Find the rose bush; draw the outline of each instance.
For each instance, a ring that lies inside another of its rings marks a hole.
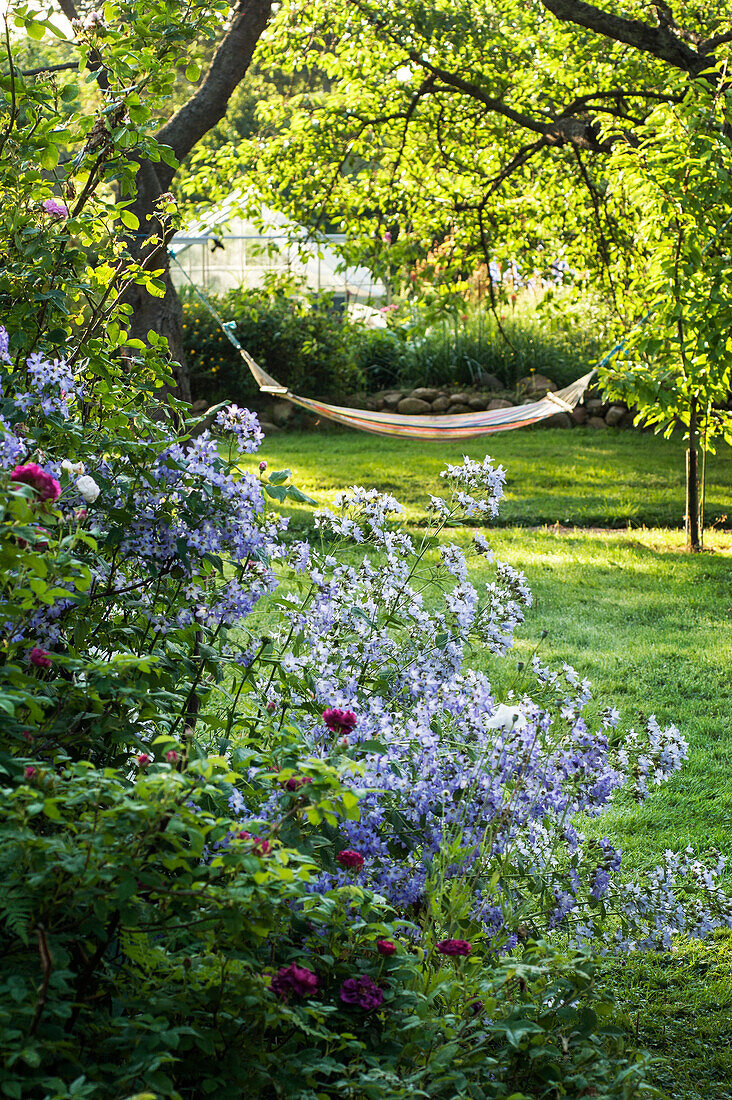
[[[5,639],[0,665],[3,890],[0,914],[3,1057],[0,1085],[5,1095],[106,1096],[151,1089],[160,1096],[331,1095],[499,1097],[543,1079],[596,1081],[612,1095],[631,1095],[643,1078],[642,1060],[621,1071],[626,1053],[588,1006],[598,1003],[585,957],[565,958],[536,945],[531,981],[513,986],[514,966],[496,961],[500,939],[479,933],[470,969],[446,968],[430,945],[466,918],[455,898],[426,916],[367,880],[371,858],[340,840],[373,822],[370,750],[364,704],[370,685],[340,624],[338,547],[325,539],[322,551],[286,537],[285,522],[264,503],[299,495],[286,471],[241,471],[238,457],[258,444],[257,421],[240,410],[223,411],[221,443],[191,426],[173,436],[165,422],[137,414],[138,438],[121,436],[102,419],[82,424],[84,380],[80,369],[60,386],[10,371],[4,377],[0,603]],[[359,635],[400,700],[405,695],[388,666],[403,645],[395,597],[406,586],[389,573],[409,539],[378,525],[396,503],[361,492],[369,516],[364,537],[384,540],[386,589],[376,598],[375,569],[365,566],[374,591],[362,614],[388,615],[376,645],[365,626]],[[328,615],[356,690],[347,706],[326,651],[314,645],[305,671],[302,630],[324,630]],[[487,634],[504,650],[511,629],[497,611],[482,616]],[[472,478],[452,470],[462,507],[471,508]],[[569,1016],[552,1014],[553,981],[564,983]],[[473,880],[471,861],[455,848],[462,883]],[[67,413],[56,427],[43,410],[43,398]],[[78,478],[91,477],[100,492],[87,501]],[[427,854],[426,835],[413,838],[413,860]],[[457,630],[461,596],[446,589]],[[31,464],[42,472],[27,482],[13,472]],[[504,570],[504,581],[518,593],[524,583]],[[447,547],[442,559],[455,568],[455,549]],[[311,594],[298,602],[295,581]],[[439,566],[437,582],[453,575]]]

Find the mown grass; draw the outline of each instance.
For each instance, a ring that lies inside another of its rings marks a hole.
[[[261,454],[273,468],[290,467],[295,473],[298,486],[324,503],[331,501],[337,490],[349,484],[375,485],[395,495],[406,508],[406,521],[415,524],[425,524],[428,494],[440,491],[439,473],[446,462],[460,462],[463,454],[482,459],[487,453],[507,470],[506,494],[497,523],[501,526],[553,524],[622,527],[676,527],[684,523],[684,442],[678,437],[667,440],[650,434],[631,431],[580,429],[564,430],[535,428],[502,433],[472,441],[430,442],[386,438],[348,431],[283,433],[266,439]],[[732,527],[732,451],[726,447],[708,458],[706,504],[707,521],[718,524],[725,515]]]
[[[525,660],[537,648],[545,663],[568,661],[591,680],[597,701],[618,707],[626,725],[654,712],[661,722],[677,724],[690,743],[690,757],[684,769],[642,806],[623,801],[589,828],[610,836],[623,847],[627,864],[640,872],[654,864],[665,849],[692,845],[705,854],[718,849],[732,856],[732,530],[721,528],[706,535],[707,553],[695,556],[683,553],[684,533],[677,527],[683,508],[681,443],[628,433],[561,432],[548,430],[505,435],[463,448],[475,458],[488,452],[507,467],[508,496],[501,519],[514,525],[496,528],[489,537],[498,555],[526,572],[536,600],[519,634],[513,660]],[[608,966],[607,977],[639,1042],[658,1056],[654,1082],[674,1100],[732,1100],[732,937],[722,934],[710,943],[683,945],[668,955],[632,957]],[[407,507],[407,522],[419,526],[425,522],[424,497],[439,488],[438,472],[445,461],[459,461],[463,450],[339,433],[285,435],[266,441],[263,453],[272,468],[291,467],[297,484],[325,504],[337,489],[354,482],[392,491]],[[729,450],[710,462],[707,512],[732,513],[732,463]],[[458,528],[449,537],[467,543],[470,534]],[[309,523],[305,511],[294,513],[295,523]],[[621,529],[591,530],[571,524],[582,524]]]

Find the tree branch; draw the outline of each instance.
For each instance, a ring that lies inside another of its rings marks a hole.
[[[501,99],[488,94],[477,84],[458,75],[431,64],[421,57],[417,51],[410,51],[410,58],[442,81],[441,85],[433,85],[434,91],[457,91],[462,92],[494,112],[541,136],[547,145],[574,145],[596,152],[608,152],[612,146],[608,141],[598,141],[597,129],[588,115],[581,100],[574,101],[575,114],[571,113],[572,107],[566,108],[556,117],[543,121],[512,108]]]
[[[452,89],[463,92],[495,112],[525,128],[544,135],[547,124],[511,107],[501,99],[490,95],[475,83],[429,62],[416,50],[409,50],[410,59]]]
[[[170,120],[158,132],[156,139],[172,148],[177,160],[181,161],[205,134],[224,117],[230,97],[246,73],[258,41],[270,18],[273,0],[239,0],[233,20],[214,56],[209,69],[200,87]]]
[[[42,74],[62,71],[67,70],[78,70],[79,66],[77,61],[63,63],[38,67],[33,69],[23,70],[21,74],[24,77],[28,77]]]
[[[729,31],[700,42],[698,46],[698,53],[706,57],[714,52],[717,47],[732,41],[732,31]]]
[[[108,89],[109,84],[107,71],[103,64],[101,56],[96,49],[92,49],[89,56],[90,65],[89,66],[90,70],[97,73],[97,82],[100,89],[104,90]],[[58,0],[59,6],[66,17],[72,24],[78,24],[79,18],[77,9],[73,0]]]
[[[628,19],[600,9],[582,0],[540,0],[544,7],[561,21],[584,27],[607,38],[623,43],[666,62],[683,71],[696,74],[709,64],[707,57],[697,52],[679,37],[669,18],[662,18],[658,26],[654,27],[637,20]]]

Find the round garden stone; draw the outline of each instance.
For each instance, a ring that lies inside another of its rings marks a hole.
[[[391,409],[396,408],[404,396],[402,391],[389,391],[383,395],[384,407]]]
[[[552,380],[547,377],[537,373],[525,377],[519,380],[518,385],[518,389],[528,394],[536,394],[556,391],[558,387]]]
[[[450,399],[446,396],[438,396],[431,404],[431,409],[433,413],[440,414],[446,412],[450,404]]]
[[[493,374],[488,372],[479,371],[476,376],[476,379],[480,386],[488,390],[500,390],[505,387],[499,378]]]
[[[540,422],[544,427],[551,428],[570,429],[574,426],[573,421],[570,415],[563,410]]]
[[[485,399],[477,396],[471,396],[468,402],[470,408],[474,411],[482,411],[486,409],[486,405],[487,403]]]
[[[463,405],[468,406],[469,399],[469,395],[463,392],[459,392],[451,395],[450,399],[452,404],[459,404]]]
[[[430,403],[434,401],[439,396],[439,392],[437,389],[428,387],[418,387],[410,392],[409,397],[421,400]]]
[[[584,424],[587,420],[589,415],[586,408],[582,405],[577,405],[572,411],[571,416],[574,423],[578,425]]]
[[[457,402],[453,401],[450,405],[448,412],[451,414],[461,414],[473,411],[467,403]]]
[[[426,401],[411,396],[402,399],[398,402],[397,409],[398,413],[408,415],[422,415],[431,413],[432,409],[431,405]]]
[[[606,422],[602,417],[596,416],[590,416],[586,423],[588,427],[595,429],[606,430],[608,426]]]
[[[606,414],[605,415],[605,421],[609,427],[621,427],[627,412],[625,407],[621,405],[611,405]]]
[[[500,398],[493,398],[487,406],[488,410],[501,409],[509,408],[513,407],[513,402]]]

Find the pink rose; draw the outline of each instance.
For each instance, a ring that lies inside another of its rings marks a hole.
[[[338,863],[343,867],[349,869],[360,869],[364,863],[364,858],[362,854],[354,850],[348,849],[338,852],[336,858]]]
[[[450,956],[465,956],[469,955],[472,949],[472,945],[467,941],[460,939],[448,939],[438,942],[435,948],[439,953]]]
[[[67,217],[69,212],[67,206],[61,201],[54,198],[49,198],[43,202],[42,207],[44,212],[52,216],[55,220],[60,220]]]
[[[324,711],[322,716],[325,724],[332,732],[344,734],[350,733],[355,727],[357,723],[356,715],[352,711],[339,708],[329,708]]]
[[[39,647],[33,647],[30,652],[29,657],[30,664],[37,667],[46,669],[52,667],[52,661],[49,654]]]
[[[35,463],[31,463],[21,466],[17,466],[11,471],[10,478],[12,482],[27,484],[37,491],[41,500],[57,500],[61,492],[60,483]]]
[[[312,784],[313,780],[310,777],[294,776],[285,782],[285,789],[290,792],[295,792],[305,785]]]
[[[290,964],[279,969],[272,979],[270,986],[271,991],[281,999],[287,999],[292,993],[302,998],[311,996],[317,991],[319,980],[316,974],[307,968],[301,967],[296,964]]]

